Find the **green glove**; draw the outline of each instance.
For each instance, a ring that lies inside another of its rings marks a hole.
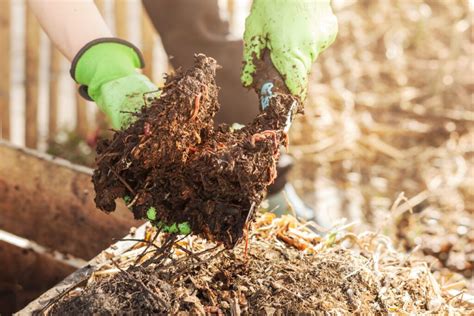
[[[136,69],[144,66],[143,58],[139,50],[131,43],[115,38],[101,38],[91,42],[81,49],[74,59],[71,68],[71,75],[78,83],[82,84],[80,91],[81,95],[96,102],[99,108],[106,114],[114,128],[119,129],[128,127],[133,121],[132,113],[140,110],[144,103],[144,93],[159,90],[146,76],[137,73]]]
[[[145,104],[144,93],[154,92],[159,96],[158,89],[147,77],[136,72],[136,68],[143,68],[144,64],[141,53],[132,43],[116,38],[101,38],[86,44],[78,53],[72,62],[71,75],[76,81],[82,85],[79,90],[80,94],[91,101],[95,101],[98,106],[109,118],[114,128],[123,129],[129,126],[134,121],[133,113],[141,109]],[[190,234],[190,229],[188,223],[184,223],[167,225],[156,219],[156,208],[150,207],[147,213],[147,219],[165,232],[173,233]],[[124,200],[128,205],[131,200],[130,196],[125,196]]]
[[[254,0],[252,6],[250,15],[246,18],[246,26],[244,36],[244,64],[241,79],[244,86],[251,86],[256,68],[254,64],[254,58],[260,59],[265,48],[269,49],[272,62],[284,79],[287,86],[291,93],[304,99],[306,95],[308,77],[312,64],[321,52],[329,46],[335,39],[338,29],[337,20],[331,9],[329,0]]]

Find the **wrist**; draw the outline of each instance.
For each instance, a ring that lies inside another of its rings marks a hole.
[[[70,73],[74,80],[78,83],[82,85],[80,89],[81,95],[92,100],[97,100],[100,96],[101,87],[106,83],[120,78],[135,74],[137,68],[143,68],[144,64],[142,55],[138,48],[126,41],[116,38],[100,38],[88,43],[77,53],[72,62]]]

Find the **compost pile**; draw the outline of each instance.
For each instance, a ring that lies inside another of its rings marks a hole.
[[[397,252],[387,237],[369,232],[359,235],[346,232],[344,227],[335,228],[323,238],[309,229],[309,223],[303,224],[291,216],[276,218],[274,214],[266,213],[258,216],[251,232],[249,248],[243,242],[232,249],[226,249],[197,236],[189,236],[170,244],[168,235],[162,233],[155,237],[156,228],[149,227],[144,240],[122,254],[110,257],[108,262],[92,274],[84,284],[67,291],[44,312],[52,315],[99,314],[103,315],[124,314],[135,314],[224,315],[275,315],[325,312],[342,314],[429,313],[465,312],[472,307],[462,302],[462,295],[451,295],[437,283],[425,262],[415,257]]]
[[[273,97],[268,108],[243,128],[235,129],[227,125],[214,126],[213,117],[220,108],[217,100],[218,92],[214,77],[218,66],[214,59],[199,54],[195,56],[194,67],[185,72],[180,72],[167,78],[160,97],[152,99],[150,105],[137,114],[137,120],[126,130],[115,132],[113,140],[101,140],[97,147],[97,165],[93,177],[96,193],[95,201],[98,208],[107,212],[115,211],[117,198],[123,198],[137,219],[146,218],[148,209],[152,206],[156,212],[153,216],[166,223],[189,223],[193,232],[231,247],[242,237],[245,223],[253,217],[252,210],[258,206],[263,198],[267,187],[275,178],[280,145],[287,145],[287,135],[283,131],[289,110],[296,98],[281,93]]]

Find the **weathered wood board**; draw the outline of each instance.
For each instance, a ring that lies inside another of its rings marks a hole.
[[[111,214],[106,214],[96,209],[94,202],[94,192],[90,177],[92,173],[91,169],[71,164],[67,161],[34,151],[13,146],[6,142],[0,140],[0,229],[31,240],[45,247],[88,260],[92,258],[113,242],[115,238],[119,238],[125,235],[131,226],[137,226],[142,223],[134,220],[132,215],[123,204],[118,207],[117,211]]]
[[[0,261],[1,265],[0,276],[0,314],[9,315],[18,310],[76,270],[85,264],[82,260],[73,259],[58,253],[42,247],[30,241],[2,231],[0,231]]]

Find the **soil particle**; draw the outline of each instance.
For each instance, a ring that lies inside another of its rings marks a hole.
[[[115,211],[115,199],[128,196],[129,206],[137,219],[144,218],[149,207],[157,208],[156,218],[166,223],[188,222],[193,232],[214,241],[222,242],[228,247],[233,247],[242,236],[247,218],[252,219],[251,209],[259,205],[264,196],[267,186],[275,180],[280,145],[287,145],[287,135],[283,131],[289,110],[296,98],[285,94],[279,94],[272,99],[268,108],[256,117],[254,121],[237,131],[226,125],[214,126],[213,118],[219,109],[217,98],[219,89],[214,81],[218,65],[214,59],[199,54],[195,56],[195,66],[184,73],[179,71],[176,75],[168,77],[159,99],[148,101],[152,104],[136,114],[138,120],[125,130],[115,132],[112,140],[101,140],[97,147],[97,166],[93,178],[96,194],[95,202],[98,208],[107,212]]]

